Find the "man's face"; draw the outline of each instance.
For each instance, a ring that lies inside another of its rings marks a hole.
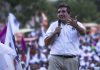
[[[58,18],[63,21],[64,21],[70,17],[70,14],[68,14],[67,9],[66,7],[62,7],[58,9]]]

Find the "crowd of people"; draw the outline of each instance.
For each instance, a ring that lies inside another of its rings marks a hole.
[[[27,37],[30,38],[35,38],[32,40],[27,41],[27,43],[23,45],[25,46],[26,44],[26,47],[24,47],[24,51],[22,45],[19,45],[18,41],[17,43],[19,47],[20,55],[20,57],[23,69],[28,68],[26,69],[37,70],[47,70],[48,68],[48,57],[50,50],[50,48],[45,46],[44,41],[46,31],[48,28],[47,24],[40,24],[41,27],[39,29],[35,29],[31,32],[27,34]],[[80,53],[81,55],[79,57],[79,63],[80,61],[79,65],[80,63],[79,68],[81,70],[100,70],[100,34],[99,30],[95,27],[85,27],[87,28],[86,30],[86,34],[84,36],[80,36]],[[28,27],[31,27],[29,24]],[[23,37],[25,37],[24,35]]]
[[[87,31],[86,35],[84,37],[80,38],[80,44],[81,42],[80,47],[80,48],[82,52],[80,56],[80,70],[84,69],[82,70],[86,69],[84,70],[99,70],[100,68],[100,33],[98,33],[98,30],[94,27],[90,28],[92,29],[92,32]]]
[[[26,44],[26,47],[23,51],[22,53],[22,48],[20,44],[20,50],[21,50],[20,54],[21,62],[24,70],[25,67],[26,69],[25,65],[26,66],[27,60],[28,58],[28,65],[27,67],[31,69],[32,70],[38,70],[36,69],[41,70],[47,70],[48,66],[48,56],[50,49],[46,47],[45,48],[44,41],[44,37],[45,31],[44,33],[45,29],[44,31],[42,27],[40,30],[35,30],[28,34],[29,37],[36,37],[35,40],[31,41]],[[93,34],[91,30],[88,31],[87,29],[87,34],[86,32],[85,36],[81,36],[80,39],[80,51],[81,55],[79,56],[80,64],[80,70],[99,70],[100,68],[100,32],[99,34],[97,29]],[[28,51],[30,53],[31,54],[27,56]],[[30,51],[29,49],[30,47]]]
[[[48,68],[48,57],[50,50],[50,48],[45,46],[44,40],[45,38],[45,34],[48,28],[47,20],[46,16],[43,21],[43,17],[44,15],[41,11],[42,16],[40,26],[40,28],[36,29],[35,30],[34,26],[35,25],[31,22],[30,21],[28,26],[27,24],[26,27],[30,28],[34,28],[33,30],[34,31],[32,31],[28,33],[20,33],[16,34],[16,41],[17,49],[19,50],[17,50],[19,57],[20,58],[23,70],[25,69],[26,70],[26,69],[29,70],[47,70]],[[86,34],[84,36],[80,36],[80,48],[79,46],[80,50],[80,54],[82,55],[79,55],[79,70],[100,70],[100,30],[99,30],[95,27],[86,27]],[[31,19],[34,21],[34,18]],[[32,26],[31,23],[33,24]]]

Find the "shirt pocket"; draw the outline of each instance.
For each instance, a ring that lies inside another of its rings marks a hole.
[[[72,41],[77,38],[77,33],[76,29],[72,28],[71,30],[70,28],[70,32],[69,36]]]

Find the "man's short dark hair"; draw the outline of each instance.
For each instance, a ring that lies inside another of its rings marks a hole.
[[[70,14],[71,10],[70,11],[70,6],[68,4],[63,3],[59,4],[59,5],[57,9],[64,7],[68,8],[67,9],[68,14]]]

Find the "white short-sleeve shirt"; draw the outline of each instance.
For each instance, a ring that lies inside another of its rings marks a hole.
[[[80,35],[78,31],[73,27],[71,25],[65,24],[61,24],[61,29],[62,27],[59,37],[57,36],[54,42],[52,43],[54,44],[49,45],[49,46],[51,50],[50,49],[50,54],[59,55],[79,55],[80,54],[79,43],[79,35]],[[46,33],[45,38],[49,36],[54,32],[56,27],[58,27],[58,21],[56,21],[52,23],[51,24]],[[77,22],[77,23],[80,27],[85,28],[80,22]]]

